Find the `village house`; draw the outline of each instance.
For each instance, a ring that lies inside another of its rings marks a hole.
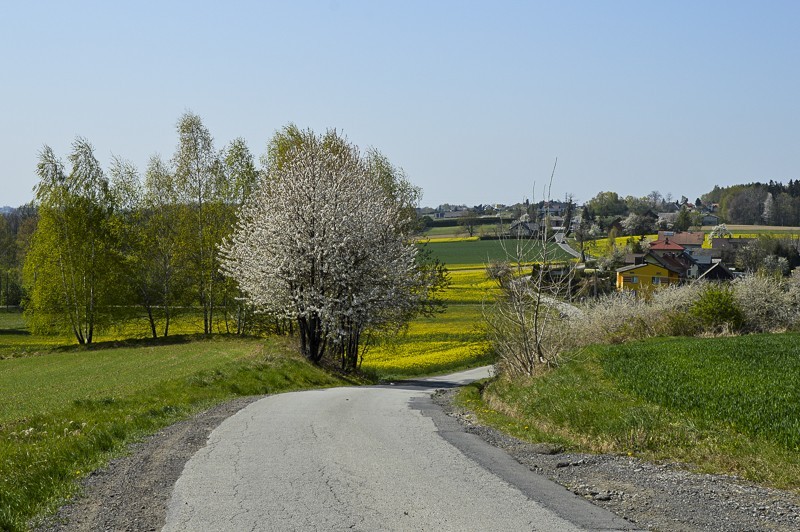
[[[679,283],[681,280],[680,272],[674,269],[647,262],[627,266],[616,270],[617,274],[616,287],[618,291],[629,290],[635,293],[641,293],[656,289],[662,286],[666,286]]]
[[[658,232],[658,241],[662,241],[667,240],[686,249],[697,249],[701,248],[705,240],[705,233],[701,232],[683,232],[663,231],[664,230]]]

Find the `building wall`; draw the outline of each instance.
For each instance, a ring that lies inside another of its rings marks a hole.
[[[616,285],[618,291],[627,290],[631,290],[636,292],[652,290],[660,287],[678,283],[679,279],[678,274],[668,270],[661,266],[650,264],[646,264],[638,268],[623,272],[617,272],[617,281]]]

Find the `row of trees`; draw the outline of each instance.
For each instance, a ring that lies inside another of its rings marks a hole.
[[[107,173],[102,168],[89,141],[82,138],[75,139],[66,164],[46,145],[40,153],[37,170],[40,180],[35,190],[39,221],[25,260],[24,273],[28,298],[25,311],[35,331],[71,330],[80,344],[92,342],[96,329],[135,317],[138,308],[146,312],[152,336],[169,335],[171,320],[177,308],[196,305],[201,309],[204,333],[211,333],[219,321],[241,333],[246,326],[245,311],[238,302],[236,286],[220,274],[218,246],[234,224],[236,208],[258,182],[259,174],[245,142],[238,138],[220,152],[215,149],[211,135],[198,116],[187,112],[178,122],[179,145],[170,161],[153,155],[142,177],[132,163],[115,157]]]
[[[8,307],[17,306],[21,303],[24,294],[22,283],[22,267],[29,245],[31,237],[36,227],[37,218],[36,209],[31,203],[15,209],[10,209],[0,215],[0,305]]]
[[[333,130],[321,135],[289,125],[272,138],[259,170],[244,140],[236,139],[219,152],[199,116],[186,112],[177,123],[178,145],[170,161],[153,155],[142,175],[131,162],[116,157],[105,172],[87,139],[77,138],[65,163],[47,146],[40,152],[37,170],[40,179],[36,189],[37,224],[25,260],[26,316],[36,332],[70,331],[80,344],[91,344],[98,330],[146,315],[152,337],[168,336],[174,315],[187,309],[201,314],[203,332],[251,332],[256,321],[281,329],[296,323],[303,354],[316,363],[332,357],[347,371],[358,367],[372,333],[401,328],[413,315],[434,313],[440,306],[436,293],[447,283],[445,268],[417,248],[411,233],[417,228],[416,207],[420,192],[380,153],[371,149],[365,156]]]
[[[716,186],[712,191],[702,197],[704,201],[718,203],[720,216],[729,223],[753,225],[759,224],[789,226],[800,226],[800,181],[790,180],[787,185],[772,181],[768,183],[755,183],[725,187]]]

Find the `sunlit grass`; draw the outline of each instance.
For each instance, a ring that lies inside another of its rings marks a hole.
[[[482,388],[479,384],[464,392],[460,398],[485,420],[519,437],[535,441],[553,441],[578,451],[629,454],[652,460],[675,460],[704,472],[732,473],[764,484],[800,490],[800,359],[796,333],[708,339],[662,338],[626,344],[588,348],[581,356],[568,359],[558,368],[527,380],[498,379]]]
[[[0,408],[0,530],[26,530],[30,519],[61,504],[79,488],[76,482],[121,452],[127,444],[212,405],[237,396],[254,395],[306,388],[347,384],[299,357],[295,343],[284,338],[262,339],[233,339],[217,337],[180,344],[89,350],[77,347],[36,357],[0,360],[0,387],[4,395]]]

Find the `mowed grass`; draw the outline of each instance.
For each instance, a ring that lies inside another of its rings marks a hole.
[[[622,453],[653,460],[673,460],[686,463],[697,471],[735,474],[750,480],[782,488],[800,489],[800,336],[796,333],[709,339],[657,339],[615,346],[595,346],[555,370],[521,383],[500,379],[485,386],[476,384],[462,393],[461,400],[487,421],[519,437],[535,441],[552,441],[580,451]]]
[[[124,450],[129,443],[210,406],[237,396],[275,393],[289,390],[346,384],[339,379],[308,363],[298,355],[296,343],[285,338],[253,339],[216,337],[179,344],[101,349],[74,348],[70,351],[56,351],[35,357],[0,360],[0,387],[4,394],[0,419],[0,530],[25,530],[32,519],[56,508],[77,491],[77,481]]]
[[[138,393],[164,380],[165,375],[171,378],[182,378],[204,370],[253,356],[261,342],[252,339],[216,338],[212,340],[173,338],[168,345],[147,345],[136,347],[77,349],[40,356],[0,360],[0,388],[3,392],[3,401],[0,405],[0,423],[19,418],[49,413],[55,408],[73,401],[124,397]]]

